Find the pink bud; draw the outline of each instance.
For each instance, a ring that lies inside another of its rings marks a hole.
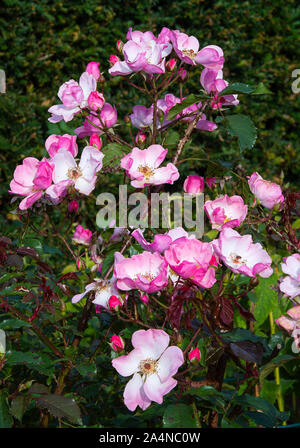
[[[95,310],[96,314],[100,314],[102,310],[102,307],[96,304],[95,306]]]
[[[207,185],[209,188],[210,189],[214,188],[215,186],[216,188],[215,177],[207,177],[206,180]]]
[[[188,193],[202,193],[204,190],[204,178],[197,175],[189,175],[186,179],[183,187],[185,192]]]
[[[92,232],[88,229],[86,229],[80,225],[77,225],[72,239],[74,243],[90,246],[92,236]]]
[[[201,355],[200,351],[198,347],[196,347],[196,348],[189,352],[188,357],[191,362],[200,361],[201,357]]]
[[[136,136],[135,140],[137,144],[141,146],[144,145],[145,142],[147,138],[146,134],[141,131],[139,131]]]
[[[125,343],[122,337],[121,337],[117,335],[113,335],[111,339],[110,345],[112,349],[116,352],[122,352],[125,347]]]
[[[114,55],[110,55],[109,62],[110,60],[111,65],[113,65],[120,61],[120,58],[118,56]]]
[[[147,305],[149,301],[149,296],[147,294],[143,294],[139,293],[139,297],[142,302]]]
[[[124,45],[125,44],[121,41],[123,40],[118,40],[116,46],[117,50],[121,53],[123,49]]]
[[[87,72],[92,75],[93,75],[96,80],[98,80],[100,76],[100,72],[99,68],[100,62],[93,62],[95,61],[88,63],[87,67],[86,68],[86,72]]]
[[[175,69],[177,63],[175,59],[173,58],[172,57],[169,61],[168,60],[166,64],[165,68],[166,66],[166,71],[171,72]]]
[[[102,142],[100,138],[97,134],[92,134],[89,141],[90,145],[94,147],[100,151],[102,147]]]
[[[179,68],[178,72],[179,78],[181,82],[184,82],[188,80],[188,75],[189,77],[187,70],[186,71],[183,67]]]
[[[118,309],[122,304],[121,300],[117,296],[113,295],[109,298],[108,304],[110,309],[114,309],[118,310]]]
[[[76,266],[78,270],[83,270],[85,269],[85,265],[83,261],[79,258],[81,257],[79,257],[76,262]]]
[[[96,111],[99,109],[102,109],[105,102],[104,96],[100,93],[96,91],[92,91],[94,92],[91,92],[88,98],[88,105],[91,110]]]
[[[72,200],[68,205],[68,212],[71,213],[76,213],[79,207],[79,203],[75,200]]]

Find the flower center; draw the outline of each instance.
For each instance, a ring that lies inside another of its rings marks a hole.
[[[69,169],[67,175],[69,179],[75,180],[82,176],[82,172],[80,168],[78,167],[74,167]]]
[[[230,258],[232,262],[232,263],[239,266],[239,265],[243,265],[247,263],[247,260],[242,258],[240,255],[233,253],[230,254]]]
[[[141,165],[138,167],[138,171],[142,173],[147,181],[148,180],[154,175],[154,170],[147,165]]]
[[[141,275],[139,276],[144,278],[149,282],[153,281],[155,277],[156,276],[148,272],[144,273],[140,274]]]
[[[147,359],[142,361],[139,363],[139,370],[142,374],[149,375],[156,373],[157,373],[157,367],[158,361],[156,361],[151,359]]]
[[[195,52],[193,51],[195,50],[189,49],[184,49],[183,51],[182,49],[182,54],[183,52],[184,56],[190,57],[188,58],[194,59],[196,57],[197,53]]]

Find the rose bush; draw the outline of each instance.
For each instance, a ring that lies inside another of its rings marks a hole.
[[[223,80],[223,67],[226,62],[222,49],[216,45],[201,46],[196,37],[164,27],[159,34],[129,29],[126,43],[117,42],[119,56],[111,55],[108,72],[111,77],[122,76],[131,88],[142,93],[147,105],[129,105],[127,117],[119,117],[117,106],[106,102],[103,62],[89,61],[78,83],[72,79],[63,83],[57,91],[61,104],[49,107],[50,123],[68,122],[71,134],[52,134],[45,142],[47,156],[40,160],[28,156],[16,168],[10,186],[16,217],[25,226],[17,242],[3,236],[0,240],[0,262],[6,270],[3,281],[5,288],[0,304],[8,319],[1,320],[1,326],[9,332],[11,324],[20,329],[21,345],[12,339],[0,364],[1,371],[10,373],[20,364],[34,370],[43,378],[26,379],[22,386],[4,382],[10,410],[17,422],[37,408],[42,412],[37,426],[61,425],[68,421],[78,425],[97,426],[102,389],[118,403],[124,397],[120,421],[140,416],[151,421],[151,407],[159,405],[155,426],[167,421],[178,401],[185,411],[182,424],[194,427],[277,426],[291,418],[285,410],[278,368],[288,363],[296,370],[293,338],[299,348],[299,260],[300,240],[294,223],[297,215],[296,202],[300,195],[263,178],[257,173],[241,175],[216,159],[194,156],[193,137],[196,133],[226,131],[237,139],[241,150],[251,150],[256,140],[255,127],[250,118],[233,110],[243,103],[246,94],[267,94],[267,89]],[[105,227],[91,212],[96,193],[111,191],[110,182],[103,182],[106,176],[117,185],[124,183],[131,191],[145,194],[149,216],[152,211],[151,193],[183,191],[191,199],[205,193],[202,209],[207,215],[202,238],[182,226],[160,227],[134,228],[117,227],[117,215]],[[191,94],[185,91],[185,80],[192,71],[199,77],[199,89]],[[49,254],[66,260],[57,273],[43,257]],[[37,336],[36,356],[29,350],[25,354],[21,347],[29,345],[28,334]],[[277,387],[274,400],[268,394],[268,384],[275,369]],[[100,366],[108,372],[107,381],[98,377]],[[14,410],[17,401],[23,401],[22,416]],[[200,176],[203,165],[210,167],[209,177]],[[108,413],[112,419],[117,412],[113,405]],[[125,386],[122,377],[134,375]],[[34,231],[35,243],[27,237]],[[231,377],[234,385],[227,387]],[[129,352],[130,340],[134,349]]]

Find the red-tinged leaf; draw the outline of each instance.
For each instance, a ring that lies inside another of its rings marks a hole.
[[[19,247],[17,250],[17,254],[23,256],[28,256],[34,259],[38,260],[40,257],[37,251],[34,249],[30,247],[26,246],[22,247]]]
[[[224,297],[220,297],[220,299],[221,307],[219,317],[223,324],[228,327],[230,328],[232,326],[233,320],[234,312],[231,300],[228,299]]]
[[[245,318],[246,321],[255,321],[255,319],[252,313],[247,310],[240,304],[236,298],[233,298],[234,302],[241,316]]]
[[[73,272],[69,272],[71,273],[67,273],[61,276],[59,280],[61,283],[64,280],[68,280],[66,279],[73,280],[78,280],[78,278],[77,273]]]
[[[48,264],[44,262],[38,261],[37,264],[40,268],[46,272],[50,273],[54,273],[53,272],[52,268]]]

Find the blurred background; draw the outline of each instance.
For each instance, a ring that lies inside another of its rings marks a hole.
[[[118,39],[124,40],[129,27],[158,33],[163,26],[183,31],[198,38],[201,48],[208,44],[217,44],[223,48],[225,55],[224,78],[231,82],[237,81],[253,84],[264,83],[274,94],[265,96],[241,98],[240,112],[250,115],[258,129],[258,138],[254,148],[239,155],[236,141],[220,132],[199,134],[199,145],[210,159],[219,159],[232,165],[240,164],[247,176],[255,170],[271,180],[284,182],[287,187],[293,189],[299,187],[299,164],[300,160],[299,141],[300,95],[292,92],[292,71],[300,67],[299,41],[300,15],[300,4],[295,0],[245,1],[159,0],[146,1],[106,0],[65,1],[55,0],[3,0],[0,13],[0,68],[6,71],[6,94],[0,94],[0,157],[1,163],[0,190],[2,213],[0,225],[5,225],[10,207],[7,191],[15,167],[26,156],[45,156],[44,141],[50,133],[68,132],[76,126],[69,128],[64,123],[54,127],[48,121],[48,108],[57,102],[56,94],[60,85],[71,78],[77,80],[89,61],[100,61],[103,74],[108,80],[109,56],[117,51],[115,45]],[[120,122],[138,100],[136,94],[121,77],[114,77],[104,88],[106,100],[117,106]],[[195,92],[200,89],[199,74],[190,76],[184,93]],[[129,101],[120,101],[125,96]]]

